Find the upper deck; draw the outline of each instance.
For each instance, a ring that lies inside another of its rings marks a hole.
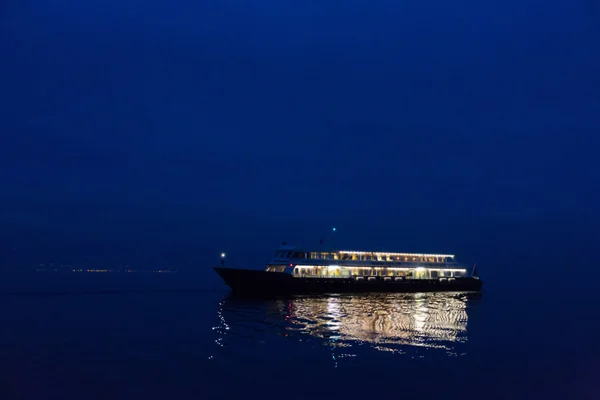
[[[381,276],[385,279],[434,279],[457,278],[467,276],[470,268],[458,263],[453,254],[415,253],[372,251],[338,250],[332,251],[308,251],[290,246],[285,246],[278,249],[274,257],[267,266],[266,271],[273,272],[286,272],[298,277],[328,277],[333,278],[352,277],[374,279]]]
[[[383,263],[391,264],[406,263],[418,263],[423,265],[428,264],[439,266],[443,264],[456,264],[455,256],[450,254],[405,253],[369,251],[347,251],[349,250],[311,252],[292,248],[284,248],[277,251],[272,261],[273,264],[278,263],[303,263],[307,260],[328,262],[333,261],[343,264],[368,263],[378,264]]]

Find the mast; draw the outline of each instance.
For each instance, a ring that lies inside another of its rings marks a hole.
[[[323,251],[324,251],[324,246],[325,240],[333,239],[333,235],[337,230],[336,226],[335,228],[334,226],[330,232],[331,233],[326,233],[320,237],[320,250]]]

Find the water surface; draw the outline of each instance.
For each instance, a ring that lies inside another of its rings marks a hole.
[[[597,378],[600,352],[595,325],[598,300],[593,292],[574,289],[553,290],[488,287],[482,294],[456,293],[304,296],[264,300],[235,298],[224,287],[191,289],[188,279],[179,277],[169,281],[144,282],[143,291],[122,284],[114,291],[62,291],[5,293],[1,295],[0,326],[0,399],[19,399],[186,399],[225,398],[296,399],[398,397],[410,398],[505,399],[560,398],[597,399],[600,394]]]

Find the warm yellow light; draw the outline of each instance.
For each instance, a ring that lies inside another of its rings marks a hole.
[[[433,254],[411,253],[399,253],[377,252],[355,251],[339,251],[339,253],[355,254],[362,255],[366,255],[389,256],[397,256],[420,257],[447,257],[454,258],[454,255],[444,254]]]
[[[415,268],[399,267],[393,267],[371,266],[358,266],[350,265],[346,266],[334,265],[323,265],[319,266],[311,265],[295,265],[296,268],[304,269],[317,268],[327,268],[327,267],[336,269],[340,268],[347,269],[386,269],[392,271],[408,271],[412,270],[419,271],[427,271],[425,270],[434,271],[459,272],[465,273],[466,269],[435,268],[429,268],[419,267]]]

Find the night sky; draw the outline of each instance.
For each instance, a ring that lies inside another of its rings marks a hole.
[[[522,256],[538,261],[550,250],[563,260],[596,248],[600,213],[600,7],[596,1],[517,0],[491,1],[249,1],[77,1],[9,0],[0,6],[0,259],[5,266],[35,262],[126,263],[143,266],[176,265],[185,268],[207,268],[226,250],[233,265],[260,268],[282,240],[312,246],[335,225],[337,247],[456,253],[459,260],[503,263]]]

